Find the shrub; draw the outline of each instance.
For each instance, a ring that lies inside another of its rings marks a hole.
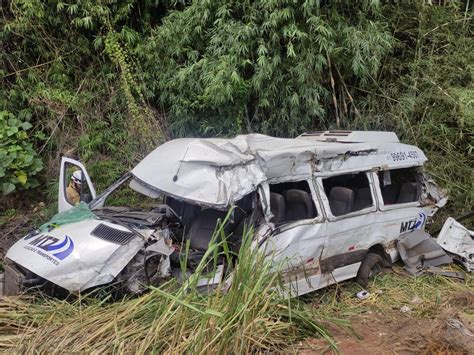
[[[20,120],[7,111],[0,111],[0,187],[2,194],[6,195],[20,188],[27,188],[34,187],[38,185],[35,175],[43,168],[42,162],[38,155],[33,148],[32,144],[28,139],[28,131],[32,126],[29,122]]]

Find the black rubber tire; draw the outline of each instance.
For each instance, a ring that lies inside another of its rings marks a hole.
[[[366,255],[360,267],[357,275],[356,282],[364,288],[368,286],[369,279],[375,275],[381,273],[384,269],[384,262],[382,256],[376,253],[370,252],[366,254]]]

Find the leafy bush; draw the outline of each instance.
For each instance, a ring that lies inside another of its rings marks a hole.
[[[28,130],[33,126],[28,122],[19,120],[12,114],[6,111],[0,111],[0,162],[0,187],[2,194],[6,195],[13,192],[19,188],[29,188],[37,186],[38,182],[34,176],[43,168],[42,161],[34,150],[32,144],[28,139]]]
[[[387,30],[386,23],[379,17],[381,10],[378,1],[354,2],[349,10],[342,2],[333,2],[323,5],[318,1],[299,2],[282,0],[238,1],[195,1],[181,11],[170,12],[162,25],[153,30],[147,41],[137,47],[135,55],[142,59],[144,70],[155,79],[157,90],[156,98],[169,110],[172,129],[178,135],[193,133],[211,135],[258,131],[275,135],[294,136],[328,122],[334,91],[330,81],[351,80],[353,84],[368,81],[370,77],[376,77],[384,59],[393,45],[393,37]]]
[[[391,2],[334,0],[329,2],[276,0],[241,1],[229,0],[170,1],[132,0],[102,1],[85,0],[75,3],[59,1],[7,0],[3,15],[5,25],[0,28],[0,40],[3,45],[0,58],[5,65],[1,69],[0,108],[20,117],[27,112],[33,125],[51,136],[41,155],[48,168],[44,170],[45,180],[55,180],[59,153],[63,153],[84,160],[102,187],[130,167],[162,139],[174,136],[209,136],[259,132],[282,136],[294,136],[304,131],[332,128],[394,130],[404,142],[416,144],[425,151],[432,164],[430,168],[441,184],[449,187],[452,196],[446,212],[455,215],[471,209],[474,203],[472,161],[474,46],[472,1],[433,2],[424,0]]]
[[[434,230],[438,228],[448,216],[456,217],[472,210],[474,203],[474,172],[472,163],[474,122],[474,13],[464,4],[454,2],[445,6],[432,6],[419,1],[409,5],[392,4],[385,6],[383,10],[393,33],[397,39],[393,54],[387,59],[378,79],[365,88],[358,87],[354,90],[357,95],[357,104],[363,116],[356,119],[349,128],[355,127],[396,131],[402,140],[416,145],[424,150],[429,160],[427,168],[441,186],[448,188],[450,195],[448,205],[436,215]]]

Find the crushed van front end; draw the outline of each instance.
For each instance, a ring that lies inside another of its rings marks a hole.
[[[31,232],[12,246],[7,253],[6,258],[10,265],[5,277],[9,285],[15,283],[27,288],[39,287],[45,280],[71,292],[82,291],[91,287],[106,284],[112,281],[126,265],[137,253],[143,245],[143,240],[132,234],[123,227],[102,220],[84,220],[42,232],[38,230]],[[123,240],[113,240],[114,234],[119,236]],[[97,233],[101,230],[108,229],[102,236]]]

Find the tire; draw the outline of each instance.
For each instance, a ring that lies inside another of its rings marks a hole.
[[[366,255],[360,267],[357,275],[356,282],[364,288],[368,286],[369,280],[374,276],[381,273],[384,269],[384,262],[383,257],[376,253],[370,252],[366,254]]]

